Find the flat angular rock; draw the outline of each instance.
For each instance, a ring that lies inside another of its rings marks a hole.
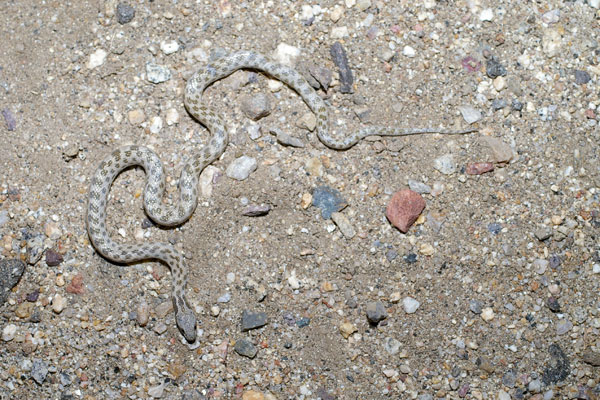
[[[386,209],[386,216],[390,222],[402,232],[406,233],[410,227],[417,219],[425,207],[425,201],[419,194],[409,189],[404,189],[394,194],[391,199]]]
[[[25,268],[25,264],[21,261],[17,259],[5,259],[0,261],[0,305],[2,305],[6,300],[10,291],[19,281],[23,273]]]
[[[255,313],[247,310],[244,310],[242,314],[241,323],[241,328],[242,332],[248,331],[250,330],[259,328],[267,324],[267,313],[261,312]]]

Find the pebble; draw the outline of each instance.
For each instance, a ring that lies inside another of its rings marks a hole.
[[[87,64],[87,68],[89,69],[93,69],[98,67],[104,64],[105,61],[108,54],[105,50],[101,49],[97,49],[94,53],[90,54],[88,63]]]
[[[494,79],[508,75],[507,74],[507,69],[494,57],[492,57],[487,60],[486,65],[486,73],[489,78]]]
[[[348,63],[346,52],[340,42],[335,42],[330,48],[330,53],[332,57],[333,63],[337,66],[339,70],[340,82],[340,93],[352,93],[353,89],[352,87],[353,83],[353,75]]]
[[[277,47],[273,54],[273,59],[278,62],[285,65],[292,66],[294,65],[298,57],[300,56],[301,52],[299,48],[289,45],[285,43],[280,43]]]
[[[83,283],[84,279],[82,274],[78,273],[72,278],[70,284],[65,288],[66,292],[74,294],[83,294],[85,291],[85,287]]]
[[[345,215],[339,212],[333,212],[331,216],[332,221],[336,224],[346,239],[352,239],[355,235],[355,231],[352,225],[348,219]]]
[[[591,77],[588,72],[580,70],[576,70],[574,73],[575,79],[576,84],[580,85],[587,84],[591,79]]]
[[[146,302],[142,302],[137,306],[136,313],[136,318],[137,322],[140,327],[143,327],[147,325],[149,321],[149,306]]]
[[[155,312],[158,318],[164,318],[170,313],[173,311],[173,303],[170,299],[161,303],[155,308]]]
[[[340,192],[327,186],[319,186],[312,192],[312,204],[316,207],[321,209],[321,214],[324,219],[330,219],[332,214],[340,211],[348,205],[345,199],[341,196]]]
[[[414,58],[416,55],[416,51],[413,47],[406,45],[408,46],[404,46],[402,52],[403,55],[409,58]]]
[[[243,338],[238,340],[237,340],[234,346],[234,351],[240,355],[253,359],[256,355],[258,350],[257,349],[252,342],[247,339]]]
[[[23,319],[29,318],[34,307],[35,306],[31,303],[27,302],[23,302],[18,305],[15,311],[15,315],[20,318]]]
[[[149,128],[150,132],[154,134],[157,134],[162,130],[163,126],[163,122],[162,118],[158,116],[155,116],[150,119],[150,123]]]
[[[161,398],[164,396],[165,382],[164,382],[159,385],[154,386],[149,388],[148,391],[148,395],[153,398]]]
[[[17,330],[17,326],[13,324],[8,324],[3,328],[2,335],[2,340],[6,342],[13,340],[15,338]]]
[[[383,303],[379,302],[369,302],[366,307],[366,315],[368,320],[371,324],[376,325],[381,321],[387,318],[387,312]]]
[[[27,240],[26,252],[27,250],[27,263],[31,265],[35,265],[41,258],[44,253],[44,237],[41,235],[35,235]]]
[[[344,13],[344,11],[342,7],[338,6],[336,6],[330,14],[330,18],[334,23],[339,21],[343,15]]]
[[[561,335],[565,334],[570,331],[573,327],[573,324],[567,319],[563,319],[558,322],[556,328],[557,335]]]
[[[420,302],[413,298],[408,296],[403,299],[403,308],[406,313],[411,314],[416,312],[420,305]]]
[[[242,311],[241,324],[241,331],[244,332],[262,327],[267,324],[267,314],[263,312],[257,312],[257,313],[246,310]]]
[[[219,316],[219,315],[221,311],[220,307],[216,305],[215,305],[211,307],[210,311],[212,316],[215,317]]]
[[[485,162],[473,162],[475,163],[471,163],[467,164],[465,172],[469,175],[480,175],[494,170],[494,165],[493,163]]]
[[[533,262],[533,266],[537,274],[542,275],[545,273],[549,264],[550,263],[546,260],[542,259],[537,259]]]
[[[403,233],[406,233],[410,227],[417,219],[425,207],[425,200],[417,193],[409,189],[404,189],[394,194],[388,203],[386,210],[386,216],[391,223]]]
[[[38,359],[34,359],[31,371],[31,375],[33,379],[37,384],[42,385],[45,380],[48,373],[48,367],[46,363],[42,360]]]
[[[469,301],[469,307],[471,312],[478,315],[482,313],[482,307],[483,307],[480,301],[473,299]]]
[[[162,322],[158,322],[155,326],[153,330],[153,331],[159,335],[161,335],[166,332],[168,328],[167,328],[166,324]]]
[[[155,84],[161,83],[170,80],[172,76],[171,72],[168,67],[149,62],[145,65],[146,72],[146,76],[148,81]]]
[[[479,17],[480,21],[492,21],[494,17],[494,13],[492,9],[491,8],[487,8],[483,10],[482,11]]]
[[[19,281],[25,269],[25,264],[21,260],[15,259],[2,259],[0,262],[0,306],[5,302],[9,295],[11,290]]]
[[[562,35],[557,29],[553,28],[548,28],[543,32],[542,39],[542,50],[547,57],[552,58],[560,53],[562,42]]]
[[[511,396],[506,392],[503,390],[498,391],[497,400],[511,400]]]
[[[257,169],[257,162],[255,158],[244,155],[240,157],[233,160],[226,170],[226,175],[231,178],[237,180],[242,181],[248,178],[249,175]]]
[[[51,222],[46,223],[44,227],[44,232],[46,236],[53,240],[59,239],[62,234],[62,232],[60,228],[56,222],[55,222],[49,221]]]
[[[331,83],[333,75],[330,69],[312,64],[309,64],[308,70],[310,74],[320,85],[325,91],[327,91]],[[315,124],[316,122],[316,118],[313,113],[307,113],[315,118]],[[312,129],[309,128],[310,131],[314,130],[314,128]]]
[[[548,363],[548,367],[544,369],[542,377],[542,382],[546,385],[554,384],[567,378],[571,370],[569,361],[564,352],[558,344],[551,344],[548,349],[552,361]]]
[[[179,121],[179,114],[177,110],[173,108],[171,108],[166,111],[165,121],[168,126],[171,126],[178,123]]]
[[[600,367],[600,352],[595,352],[589,349],[583,352],[582,359],[583,361],[588,364],[596,367]]]
[[[401,342],[396,339],[392,337],[388,337],[384,339],[384,348],[389,355],[394,355],[398,353],[400,349],[401,345]]]
[[[498,163],[506,163],[510,161],[514,156],[513,151],[509,144],[504,143],[501,139],[494,137],[488,136],[484,136],[480,138],[482,144],[490,150],[493,162]]]
[[[551,237],[553,233],[551,228],[544,226],[543,226],[539,228],[534,232],[535,237],[540,241],[542,241],[546,240]]]
[[[283,145],[292,147],[301,148],[306,147],[303,141],[288,134],[276,128],[271,128],[269,132],[276,135],[277,142]]]
[[[2,109],[2,114],[4,118],[7,130],[10,131],[14,131],[16,128],[17,123],[14,114],[7,108]]]
[[[458,107],[458,108],[461,113],[463,118],[467,124],[472,124],[482,119],[482,115],[480,111],[471,106],[465,105],[466,106],[462,106]]]
[[[409,179],[408,182],[409,189],[417,193],[422,194],[426,194],[431,193],[431,187],[424,183],[415,180]]]
[[[47,249],[45,253],[45,260],[47,265],[52,267],[60,265],[63,261],[63,256],[55,251],[51,249]]]
[[[128,112],[128,120],[130,124],[135,126],[139,125],[145,121],[146,120],[146,116],[143,111],[143,110],[139,109],[135,109]]]
[[[296,126],[300,127],[298,128],[306,129],[310,131],[314,131],[316,127],[316,117],[314,113],[304,113],[296,122]]]
[[[592,8],[599,9],[600,7],[600,0],[587,0],[587,2]]]
[[[339,328],[340,332],[345,339],[348,339],[350,335],[354,333],[358,330],[356,326],[351,323],[347,321],[345,321],[345,322],[341,324]]]
[[[332,39],[340,39],[345,38],[349,36],[349,31],[347,27],[348,26],[341,26],[337,27],[333,27],[330,35]]]
[[[242,215],[244,216],[255,217],[267,215],[270,211],[271,210],[271,206],[267,205],[249,205],[242,211]]]
[[[126,24],[132,21],[135,15],[135,9],[129,5],[125,3],[119,3],[117,6],[116,11],[117,21],[121,24]]]
[[[249,391],[245,391],[242,395],[242,400],[264,400],[265,396],[261,393],[253,390],[247,390]]]
[[[217,302],[220,303],[228,303],[231,299],[231,294],[230,292],[226,292],[217,299]]]
[[[445,175],[450,175],[456,172],[457,169],[457,165],[452,154],[445,154],[435,159],[433,163],[433,167],[441,173]]]
[[[173,40],[168,40],[170,41],[161,41],[160,46],[161,52],[162,50],[164,54],[169,55],[174,53],[178,51],[180,47],[177,41]]]
[[[254,95],[247,95],[242,98],[241,103],[241,109],[244,114],[249,118],[255,121],[260,119],[270,114],[272,108],[270,99],[268,95],[264,93],[258,93]]]
[[[595,263],[592,267],[592,272],[595,274],[600,274],[600,263]]]
[[[491,307],[487,307],[483,309],[481,313],[481,317],[484,321],[488,322],[495,318],[495,314],[492,308]]]
[[[56,314],[60,314],[64,309],[66,306],[67,302],[66,298],[60,295],[61,294],[57,294],[53,297],[52,304],[52,309]]]

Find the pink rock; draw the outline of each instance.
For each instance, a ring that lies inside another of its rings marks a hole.
[[[477,162],[473,163],[469,163],[466,168],[466,173],[470,175],[480,175],[484,173],[489,172],[494,170],[494,166],[492,163],[488,162]]]
[[[425,207],[425,200],[417,193],[408,189],[404,189],[394,194],[387,206],[386,211],[386,216],[390,222],[402,232],[406,233],[410,227],[417,219]]]

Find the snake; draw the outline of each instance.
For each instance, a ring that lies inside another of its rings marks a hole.
[[[154,151],[142,145],[131,145],[118,148],[100,162],[90,181],[86,222],[88,235],[94,248],[105,258],[115,263],[126,264],[153,259],[160,260],[169,265],[172,276],[172,299],[176,325],[187,342],[194,343],[197,339],[197,319],[185,295],[188,275],[188,269],[182,253],[171,244],[162,242],[138,243],[118,243],[111,238],[106,227],[107,202],[112,183],[123,170],[132,166],[140,166],[145,170],[146,180],[143,196],[143,204],[147,216],[158,225],[168,227],[180,226],[191,217],[197,205],[199,176],[203,169],[222,155],[228,143],[228,135],[223,116],[215,109],[203,104],[202,95],[208,86],[240,69],[259,71],[286,84],[301,97],[316,117],[316,132],[319,139],[325,146],[337,150],[348,149],[367,136],[403,136],[427,133],[456,134],[470,133],[476,129],[451,131],[434,128],[409,128],[374,126],[367,126],[350,135],[337,134],[329,131],[327,108],[324,101],[302,75],[291,67],[272,61],[254,51],[237,51],[209,61],[205,67],[198,70],[187,81],[184,93],[184,105],[188,112],[210,132],[211,136],[207,144],[192,152],[182,168],[179,181],[179,199],[176,204],[168,205],[162,202],[165,189],[165,175],[162,162]]]

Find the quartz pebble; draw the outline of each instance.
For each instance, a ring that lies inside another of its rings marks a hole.
[[[411,297],[405,297],[403,300],[403,307],[405,312],[409,314],[415,313],[419,307],[420,306],[420,302],[415,299]]]
[[[246,156],[241,156],[233,161],[227,168],[226,173],[227,176],[233,179],[241,181],[247,179],[250,174],[256,170],[258,165],[256,159],[252,157]]]
[[[148,81],[155,84],[161,83],[170,80],[172,76],[171,71],[167,67],[153,63],[147,63],[145,68],[146,70],[146,76]]]
[[[491,307],[487,307],[483,309],[481,313],[481,317],[484,321],[488,322],[495,318],[495,314],[492,308]]]
[[[474,107],[466,105],[464,106],[460,106],[459,109],[463,117],[463,118],[467,124],[472,124],[479,121],[482,117],[482,113],[474,108]]]
[[[6,342],[13,340],[16,335],[17,330],[17,326],[13,324],[8,324],[3,328],[2,335],[2,340]]]
[[[167,55],[172,54],[178,51],[179,49],[179,44],[174,40],[170,40],[168,41],[163,41],[160,43],[160,47],[161,51]]]
[[[88,64],[87,62],[87,67],[90,69],[94,69],[104,64],[107,56],[108,54],[105,50],[101,49],[97,49],[94,53],[90,54]]]
[[[434,168],[440,172],[445,175],[450,175],[456,172],[457,168],[457,165],[452,154],[445,154],[435,159],[433,164]]]
[[[347,339],[354,333],[358,330],[355,325],[347,321],[343,323],[342,323],[339,328],[340,332],[345,339]]]

